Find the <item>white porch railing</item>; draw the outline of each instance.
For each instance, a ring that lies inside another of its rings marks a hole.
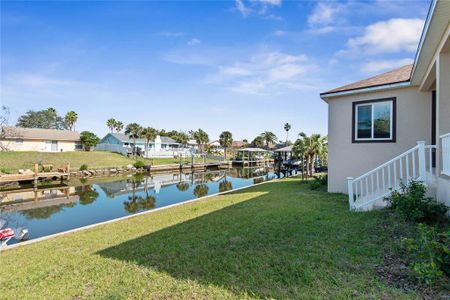
[[[392,191],[399,189],[402,182],[404,183],[410,180],[419,180],[425,182],[427,181],[427,174],[433,174],[433,150],[437,147],[434,145],[425,145],[425,142],[419,141],[416,146],[385,163],[355,179],[351,177],[347,177],[349,200],[349,205],[351,210],[365,210],[369,209],[379,201],[383,201],[385,197],[389,196]]]
[[[450,176],[450,133],[447,133],[447,134],[440,136],[441,140],[442,150],[442,174],[444,174],[448,176]]]

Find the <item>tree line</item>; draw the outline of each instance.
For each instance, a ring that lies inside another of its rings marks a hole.
[[[16,125],[17,127],[32,128],[52,129],[65,130],[75,130],[75,125],[78,119],[78,114],[74,111],[70,111],[66,113],[64,117],[60,116],[54,108],[51,107],[46,109],[37,111],[29,110],[23,115],[18,118]]]

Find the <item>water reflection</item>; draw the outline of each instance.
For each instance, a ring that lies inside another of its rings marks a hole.
[[[208,185],[204,184],[197,184],[194,189],[193,194],[198,198],[205,196],[208,194],[209,189]]]
[[[88,205],[94,202],[99,196],[99,194],[93,186],[89,185],[82,185],[84,186],[76,187],[76,192],[79,197],[79,203],[82,205]]]
[[[13,191],[0,191],[0,218],[7,220],[9,224],[19,224],[28,228],[30,233],[30,237],[34,238],[75,228],[113,219],[124,216],[197,198],[216,193],[223,192],[265,181],[283,177],[283,173],[275,172],[268,168],[234,168],[236,169],[220,170],[205,172],[152,174],[148,176],[142,175],[123,177],[115,177],[80,179],[72,179],[67,186],[49,186],[38,190],[24,189]]]

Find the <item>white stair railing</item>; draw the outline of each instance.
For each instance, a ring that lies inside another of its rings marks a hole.
[[[441,140],[442,150],[442,172],[440,173],[450,176],[450,133],[447,133],[447,134],[440,136]]]
[[[427,181],[427,173],[433,173],[433,150],[437,147],[433,145],[426,146],[424,141],[419,141],[416,146],[391,160],[360,176],[356,178],[350,177],[347,178],[349,199],[349,205],[351,210],[364,210],[369,209],[376,202],[383,199],[388,196],[394,191],[399,189],[402,182],[404,183],[410,180],[419,180],[425,182]]]

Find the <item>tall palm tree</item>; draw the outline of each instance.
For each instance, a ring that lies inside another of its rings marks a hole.
[[[200,148],[203,155],[204,148],[205,146],[209,141],[209,137],[207,133],[203,130],[201,129],[199,129],[193,133],[193,136]]]
[[[64,119],[65,123],[69,126],[69,128],[71,131],[74,130],[75,124],[78,118],[78,117],[77,113],[73,111],[68,111],[70,112],[67,112]]]
[[[143,129],[141,133],[142,137],[144,137],[146,141],[145,146],[145,156],[148,157],[148,150],[149,142],[155,139],[157,135],[157,130],[151,127],[147,127]]]
[[[277,139],[276,135],[273,133],[269,131],[266,131],[262,133],[261,136],[265,142],[267,147],[272,143],[276,143]]]
[[[219,141],[220,145],[224,148],[224,157],[225,161],[227,159],[226,154],[227,156],[227,148],[231,147],[233,141],[232,134],[232,133],[228,131],[225,131],[220,134]]]
[[[288,135],[290,128],[291,130],[291,125],[289,123],[285,123],[284,125],[284,129],[286,132],[286,146],[288,143]]]
[[[124,126],[124,124],[120,121],[116,121],[115,124],[114,129],[115,129],[117,133],[119,133],[123,130]]]
[[[116,121],[117,122],[114,118],[109,118],[111,119],[108,119],[106,123],[111,132],[112,133],[116,125]]]
[[[142,128],[139,124],[135,123],[131,123],[127,125],[125,130],[125,134],[128,134],[129,136],[133,141],[133,156],[136,157],[136,139],[140,137],[142,132]]]
[[[303,156],[306,160],[306,165],[307,175],[313,176],[314,171],[314,163],[319,156],[323,155],[326,145],[327,137],[319,134],[313,134],[309,137],[303,132],[299,134],[300,138],[295,142],[293,152],[298,156]]]

